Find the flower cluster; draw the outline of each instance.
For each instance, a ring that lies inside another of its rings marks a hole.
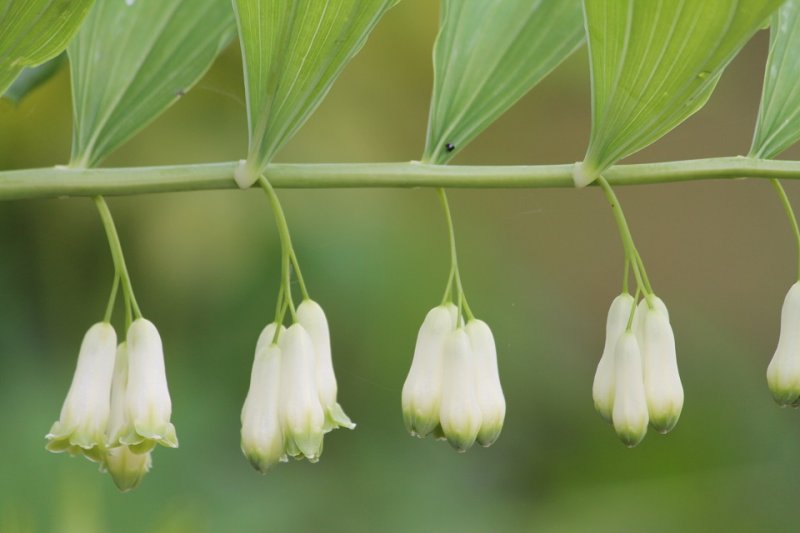
[[[788,291],[782,308],[780,334],[777,348],[767,370],[768,385],[776,402],[782,406],[800,407],[800,282],[795,282]]]
[[[451,303],[433,308],[427,315],[419,331],[411,367],[402,392],[402,406],[405,425],[411,435],[423,438],[431,434],[436,438],[445,439],[458,451],[467,451],[476,440],[483,446],[490,446],[500,434],[505,416],[506,405],[499,377],[495,344],[491,331],[485,322],[471,318],[465,325],[459,319],[457,307]]]
[[[327,320],[322,309],[316,302],[306,299],[297,308],[297,322],[287,328],[274,322],[265,327],[257,342],[249,389],[241,414],[241,445],[244,454],[258,471],[264,473],[277,462],[286,462],[290,456],[296,459],[306,458],[311,462],[317,462],[322,452],[324,434],[339,427],[354,429],[354,425],[337,402],[337,384],[332,364],[330,338]]]
[[[592,392],[595,406],[600,415],[612,424],[620,439],[628,446],[635,446],[643,439],[647,431],[648,424],[661,433],[667,433],[675,426],[682,410],[684,395],[678,370],[674,338],[667,309],[662,300],[652,294],[642,300],[638,305],[630,294],[624,293],[615,298],[610,307],[607,320],[605,347],[595,374]]]
[[[117,486],[123,491],[134,488],[151,466],[151,450],[158,444],[173,448],[178,446],[175,429],[171,422],[171,402],[167,385],[161,339],[154,325],[146,319],[133,320],[127,332],[127,341],[118,345],[115,331],[109,323],[103,322],[93,325],[86,334],[81,345],[76,370],[59,418],[46,436],[48,450],[84,456],[100,464],[101,471],[108,471]]]

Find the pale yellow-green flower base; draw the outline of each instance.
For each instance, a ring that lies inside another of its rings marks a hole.
[[[143,454],[149,452],[159,444],[166,447],[173,448],[178,448],[178,442],[175,428],[173,424],[169,423],[165,426],[152,429],[141,425],[130,428],[119,437],[119,444],[129,446],[132,452],[139,454]]]

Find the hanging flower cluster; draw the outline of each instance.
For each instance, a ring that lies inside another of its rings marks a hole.
[[[328,324],[322,308],[313,300],[305,300],[297,307],[297,322],[288,328],[274,323],[265,327],[258,339],[249,390],[241,414],[241,440],[243,452],[257,470],[264,473],[277,462],[286,462],[289,457],[317,462],[322,452],[324,434],[339,427],[352,429],[356,426],[347,416],[337,401],[337,385],[332,363]]]
[[[673,429],[678,420],[683,406],[684,394],[678,371],[674,337],[670,323],[667,309],[662,300],[654,295],[644,298],[637,306],[634,297],[626,292],[613,299],[607,318],[605,347],[596,371],[592,390],[595,407],[600,415],[612,425],[622,441],[629,446],[635,446],[644,438],[649,424],[660,433],[666,433]]]
[[[436,438],[446,440],[456,449],[463,452],[470,448],[476,440],[483,446],[490,446],[500,434],[505,416],[506,407],[498,372],[495,343],[490,329],[485,322],[471,318],[465,325],[458,315],[458,308],[451,303],[436,307],[429,312],[420,328],[411,367],[402,392],[403,421],[411,435],[423,438],[431,434]]]
[[[127,341],[116,346],[116,332],[108,321],[95,324],[86,333],[80,349],[76,370],[59,418],[46,436],[48,450],[80,455],[100,464],[101,471],[108,471],[117,486],[124,491],[134,488],[151,466],[151,451],[158,444],[175,449],[178,445],[175,429],[170,420],[172,408],[166,378],[161,339],[154,325],[146,319],[140,318],[133,321],[127,332]]]

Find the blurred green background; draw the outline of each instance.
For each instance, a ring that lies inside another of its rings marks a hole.
[[[239,418],[258,332],[270,320],[278,285],[279,244],[266,199],[255,190],[111,198],[139,302],[163,335],[180,450],[156,450],[153,469],[136,491],[123,495],[87,461],[45,453],[43,436],[58,415],[84,331],[102,316],[113,269],[94,205],[83,199],[9,202],[0,205],[0,501],[0,531],[130,532],[393,531],[797,531],[800,481],[800,413],[777,408],[766,389],[765,370],[777,342],[780,306],[795,273],[795,248],[777,198],[767,182],[756,180],[630,187],[618,191],[656,290],[670,307],[687,401],[679,425],[667,438],[651,432],[639,447],[628,451],[592,409],[591,381],[603,344],[605,313],[621,282],[622,252],[610,212],[599,190],[492,190],[451,192],[464,280],[474,312],[491,325],[497,340],[508,413],[503,434],[493,447],[456,455],[447,445],[406,435],[400,414],[400,394],[421,320],[442,295],[448,270],[446,232],[434,192],[426,190],[280,191],[312,296],[324,306],[331,324],[341,402],[359,427],[328,434],[322,462],[284,464],[263,478],[253,471],[239,450]],[[431,81],[430,55],[438,20],[434,1],[404,0],[382,23],[313,118],[278,158],[294,162],[406,161],[422,154]],[[246,152],[246,121],[238,46],[233,44],[191,93],[106,161],[108,167],[239,160]],[[563,163],[582,159],[589,132],[589,87],[586,50],[582,49],[471,145],[456,161],[465,164]],[[729,68],[707,108],[632,161],[654,161],[740,154],[747,152],[755,119],[768,39],[762,31]],[[0,100],[0,169],[48,166],[68,161],[71,130],[68,70],[64,69],[18,107]],[[800,187],[789,183],[789,195],[800,200]]]

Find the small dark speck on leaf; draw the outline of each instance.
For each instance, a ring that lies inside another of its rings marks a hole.
[[[184,89],[180,89],[175,92],[177,98],[183,97],[186,93]]]
[[[453,152],[451,151],[455,150],[455,145],[452,143],[447,143],[445,147],[448,152]]]

